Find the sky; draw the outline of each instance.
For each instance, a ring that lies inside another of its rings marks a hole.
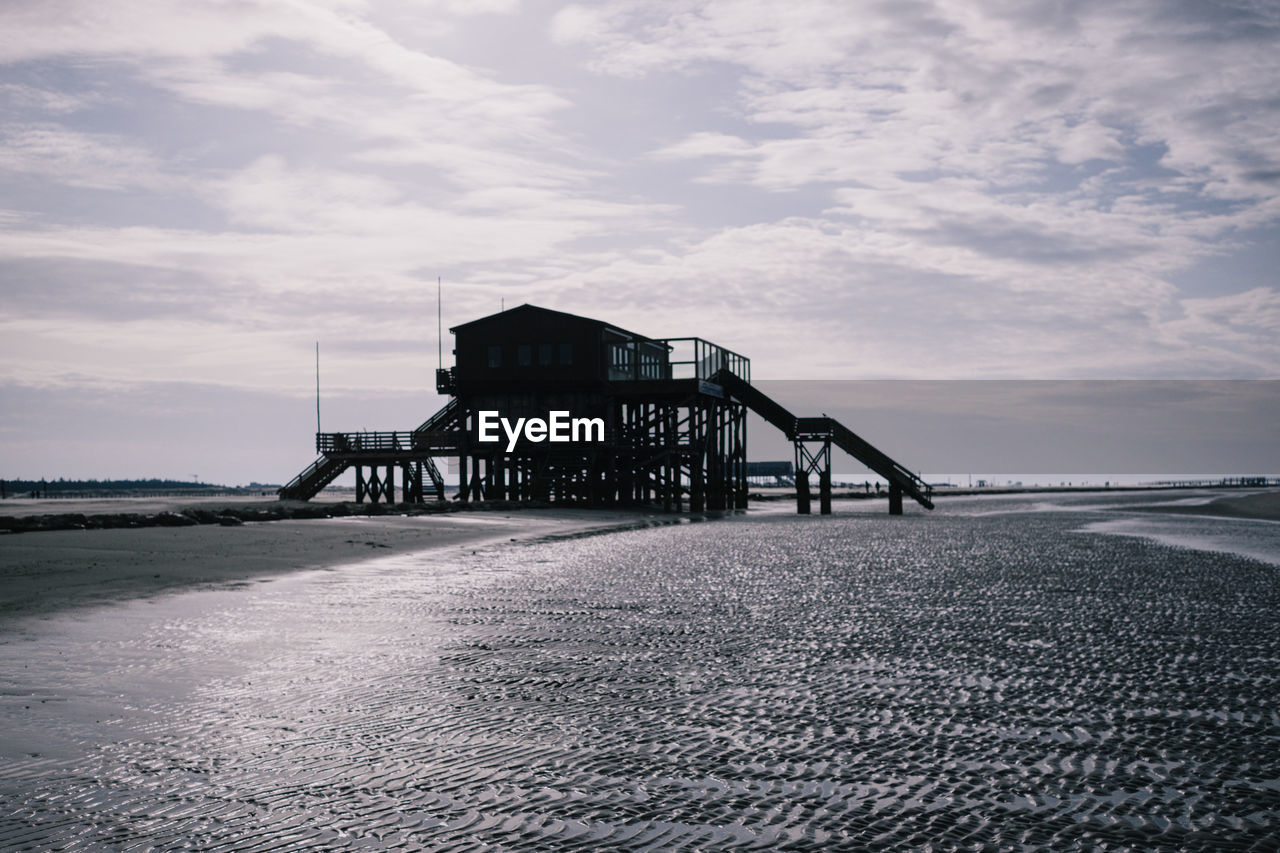
[[[1043,484],[1063,482],[1150,482],[1169,478],[1276,477],[1280,474],[1280,381],[1274,380],[935,380],[761,380],[755,386],[798,416],[828,415],[844,423],[899,462],[932,482],[966,483],[965,474],[1007,482],[1007,477]],[[794,450],[782,433],[753,414],[748,417],[748,458],[756,461],[793,459]],[[834,475],[857,474],[864,467],[838,450],[832,460]]]
[[[436,409],[436,277],[442,281],[444,328],[524,302],[601,318],[652,336],[700,335],[751,357],[757,379],[1260,379],[1280,374],[1280,3],[1167,0],[936,2],[601,0],[584,5],[518,0],[222,0],[7,0],[0,4],[0,477],[193,477],[224,482],[285,481],[314,457],[316,342],[320,344],[324,429],[411,429]]]

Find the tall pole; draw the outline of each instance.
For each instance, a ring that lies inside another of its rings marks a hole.
[[[316,411],[317,425],[316,430],[317,434],[321,432],[320,409],[320,383],[319,360],[319,344],[317,340],[315,347],[315,363],[316,385]]]
[[[437,289],[438,339],[438,369],[442,369],[442,323],[441,318],[442,314],[441,291],[441,278],[439,275],[437,281],[438,286]]]

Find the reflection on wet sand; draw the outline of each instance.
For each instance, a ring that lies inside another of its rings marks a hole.
[[[1280,845],[1280,593],[1271,564],[1079,530],[1099,511],[983,514],[990,505],[957,503],[931,516],[800,518],[782,513],[536,544],[493,546],[455,557],[398,555],[334,571],[289,576],[245,590],[191,593],[103,611],[89,621],[67,617],[0,646],[4,727],[40,746],[17,752],[12,733],[0,772],[0,846],[255,849],[861,849],[866,847],[1272,849]]]

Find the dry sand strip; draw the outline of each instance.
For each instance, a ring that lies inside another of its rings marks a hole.
[[[1196,505],[1169,505],[1129,506],[1117,507],[1125,511],[1137,511],[1154,513],[1228,517],[1280,521],[1280,491],[1268,491],[1240,496],[1223,497],[1206,504]]]
[[[665,520],[637,511],[553,509],[530,509],[513,512],[470,512],[439,515],[359,517],[276,521],[225,527],[216,525],[122,529],[55,530],[0,536],[0,629],[22,617],[47,614],[75,606],[138,598],[183,587],[231,584],[270,574],[337,565],[388,554],[460,547],[478,547],[499,542],[532,540],[639,526]]]

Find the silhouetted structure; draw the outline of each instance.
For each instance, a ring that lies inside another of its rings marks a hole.
[[[810,512],[809,475],[818,474],[822,513],[830,513],[830,449],[834,443],[890,481],[890,512],[901,513],[904,492],[931,509],[928,485],[831,418],[797,418],[751,385],[749,359],[700,338],[652,339],[599,320],[525,305],[454,327],[456,367],[438,371],[437,390],[452,397],[447,405],[412,432],[318,433],[319,458],[279,492],[282,498],[309,499],[349,467],[356,467],[356,500],[395,501],[395,470],[400,468],[403,500],[421,502],[430,491],[442,501],[445,487],[434,458],[458,458],[460,500],[525,499],[598,505],[659,504],[665,509],[703,511],[747,506],[746,410],[751,407],[795,443],[798,510]],[[556,411],[603,422],[603,435],[561,442],[521,440],[511,450],[501,429],[496,443],[479,441],[480,412],[495,411],[508,419],[543,418]]]
[[[749,481],[753,479],[759,480],[772,478],[772,485],[780,487],[794,486],[795,480],[795,469],[791,461],[785,460],[781,461],[747,462],[747,476]]]

